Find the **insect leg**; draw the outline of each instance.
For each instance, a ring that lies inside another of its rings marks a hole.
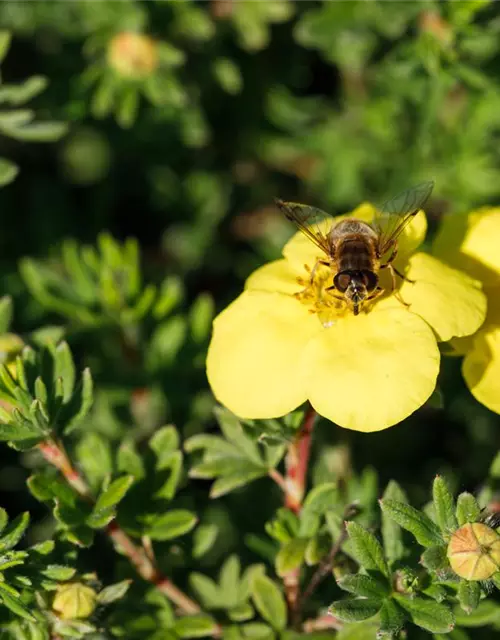
[[[387,263],[387,267],[389,268],[391,275],[392,284],[392,288],[391,293],[394,293],[395,296],[398,300],[400,302],[406,307],[409,308],[410,304],[405,302],[396,288],[396,273],[394,267],[391,263]]]
[[[393,266],[394,271],[401,279],[410,283],[414,284],[417,281],[408,278]]]
[[[382,287],[378,286],[377,286],[374,292],[364,300],[367,301],[373,300],[379,296],[385,291]]]
[[[328,266],[330,266],[330,264],[327,260],[318,259],[315,264],[310,274],[310,285],[314,284],[313,283],[316,272],[319,265]]]
[[[381,265],[380,269],[389,268],[393,269],[396,274],[403,280],[411,283],[415,283],[415,281],[408,278],[392,265],[392,264],[395,259],[397,255],[397,248],[395,248],[392,253],[387,262],[383,265]]]

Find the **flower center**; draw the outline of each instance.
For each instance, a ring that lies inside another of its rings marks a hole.
[[[305,277],[297,277],[297,283],[303,288],[294,294],[295,298],[308,307],[310,312],[318,315],[320,322],[326,327],[332,326],[338,318],[350,312],[347,301],[338,291],[327,289],[333,285],[333,274],[331,269],[325,266],[319,265],[316,269],[313,277],[311,280],[311,268],[305,264],[306,273]]]

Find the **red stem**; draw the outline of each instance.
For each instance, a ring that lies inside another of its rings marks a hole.
[[[302,507],[302,503],[305,493],[308,467],[314,423],[317,415],[313,408],[309,406],[304,416],[303,422],[293,442],[289,445],[285,460],[286,475],[284,480],[285,498],[285,506],[298,515]],[[299,581],[301,569],[297,568],[287,573],[283,578],[284,588],[292,625],[299,630],[300,623],[300,606],[301,602]]]
[[[312,433],[317,414],[310,405],[304,417],[302,425],[295,439],[289,447],[285,460],[286,474],[285,482],[286,486],[285,499],[285,505],[295,513],[300,513],[303,498],[305,494],[307,474],[310,453]]]

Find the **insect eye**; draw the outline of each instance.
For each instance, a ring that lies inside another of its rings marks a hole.
[[[334,285],[337,290],[341,292],[345,292],[350,283],[351,279],[351,275],[344,273],[340,273],[335,276],[334,281]]]
[[[363,281],[366,287],[367,291],[373,291],[376,287],[378,283],[378,279],[376,274],[374,272],[365,270],[367,271],[363,271],[362,275],[363,277]]]

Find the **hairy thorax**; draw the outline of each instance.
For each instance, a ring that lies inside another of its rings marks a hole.
[[[369,224],[353,218],[349,218],[341,221],[331,229],[328,235],[336,268],[339,272],[344,271],[378,271],[379,267],[379,261],[376,249],[377,243],[377,234]]]

